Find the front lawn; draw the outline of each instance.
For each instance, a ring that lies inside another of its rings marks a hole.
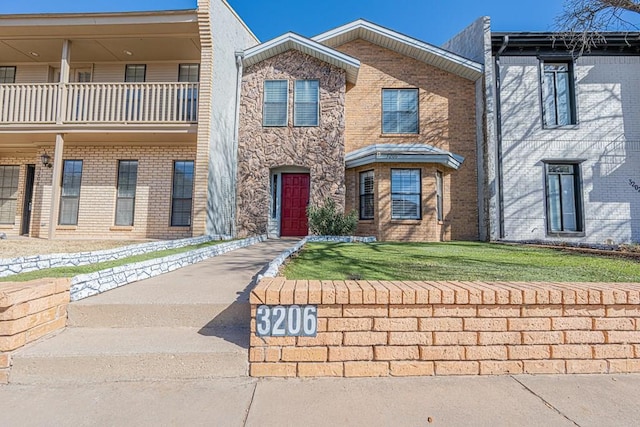
[[[640,262],[613,257],[568,253],[552,249],[473,242],[421,243],[390,243],[381,242],[372,244],[346,243],[308,243],[301,252],[284,267],[283,274],[287,279],[345,280],[407,280],[512,281],[601,282],[640,282]]]

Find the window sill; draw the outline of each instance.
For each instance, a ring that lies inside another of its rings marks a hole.
[[[113,226],[108,229],[111,231],[132,231],[134,230],[134,226]]]
[[[585,237],[587,233],[583,232],[547,232],[547,237],[554,237],[558,238],[559,237],[574,238],[578,238]]]
[[[359,219],[359,222],[365,224],[372,224],[374,223],[374,219]]]
[[[422,223],[422,219],[392,219],[389,224],[402,225],[418,225]]]
[[[543,126],[542,129],[545,130],[579,130],[580,126],[577,124],[573,124],[575,125],[554,126]]]
[[[421,135],[418,133],[398,134],[388,134],[382,133],[381,135],[380,133],[380,138],[403,138],[414,137],[418,137]]]
[[[191,228],[191,226],[178,226],[170,225],[170,229],[173,230],[190,230]]]
[[[78,229],[77,225],[60,225],[56,226],[56,231],[74,231]]]

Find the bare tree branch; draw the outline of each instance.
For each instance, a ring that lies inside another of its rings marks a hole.
[[[638,31],[640,19],[640,0],[565,0],[563,12],[555,19],[555,26],[558,33],[557,38],[565,43],[568,48],[577,56],[589,51],[599,44],[606,43],[603,33],[607,31],[619,31],[623,32]]]

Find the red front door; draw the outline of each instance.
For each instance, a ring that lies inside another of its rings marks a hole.
[[[308,221],[306,211],[309,199],[310,177],[308,174],[282,174],[282,197],[281,236],[306,236],[308,233]]]

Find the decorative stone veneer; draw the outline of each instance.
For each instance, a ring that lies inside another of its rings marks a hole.
[[[237,206],[237,231],[240,236],[267,233],[270,201],[270,169],[289,166],[308,168],[310,175],[310,204],[320,205],[326,197],[333,197],[340,207],[344,207],[344,142],[346,77],[343,70],[302,53],[292,50],[261,62],[246,69],[243,76],[239,134]],[[295,80],[316,79],[320,81],[320,110],[319,127],[293,127],[293,96]],[[289,81],[289,98],[288,125],[284,127],[263,127],[262,122],[264,80],[283,79]]]
[[[11,359],[11,352],[50,333],[65,327],[67,315],[67,306],[69,302],[69,279],[40,279],[31,282],[13,283],[0,283],[0,384],[7,383]]]
[[[199,237],[175,240],[152,242],[131,245],[112,249],[89,252],[75,253],[50,254],[4,259],[0,259],[0,277],[5,277],[17,274],[43,269],[61,267],[71,267],[116,260],[142,254],[194,245],[216,240],[230,240],[231,236],[201,236]]]
[[[374,221],[362,221],[357,232],[375,235],[382,240],[474,240],[478,238],[478,216],[476,136],[476,90],[474,82],[361,39],[357,39],[335,48],[362,61],[357,84],[349,88],[346,95],[345,149],[348,153],[372,144],[411,143],[427,144],[462,156],[466,159],[459,170],[445,169],[445,219],[443,224],[438,224],[433,218],[435,210],[435,196],[432,192],[432,185],[425,175],[435,174],[436,165],[381,164],[371,165],[368,169],[376,169],[376,187],[376,217]],[[392,221],[390,217],[390,192],[388,178],[390,167],[419,167],[423,169],[423,220],[416,222]],[[382,92],[383,88],[419,88],[419,120],[420,134],[382,135]],[[347,187],[347,210],[357,209],[359,197],[357,175],[346,178],[351,183]]]
[[[608,373],[640,373],[640,283],[565,283],[407,282],[287,280],[280,277],[263,279],[251,293],[252,314],[250,346],[250,374],[256,377],[313,377],[328,376],[363,377],[388,376]],[[256,307],[261,304],[276,305],[313,304],[318,306],[318,337],[256,337]]]
[[[233,250],[252,245],[266,240],[266,236],[258,236],[240,240],[227,242],[183,253],[103,270],[93,273],[75,276],[71,281],[71,300],[74,301],[82,299],[134,282],[170,272],[175,270]]]

